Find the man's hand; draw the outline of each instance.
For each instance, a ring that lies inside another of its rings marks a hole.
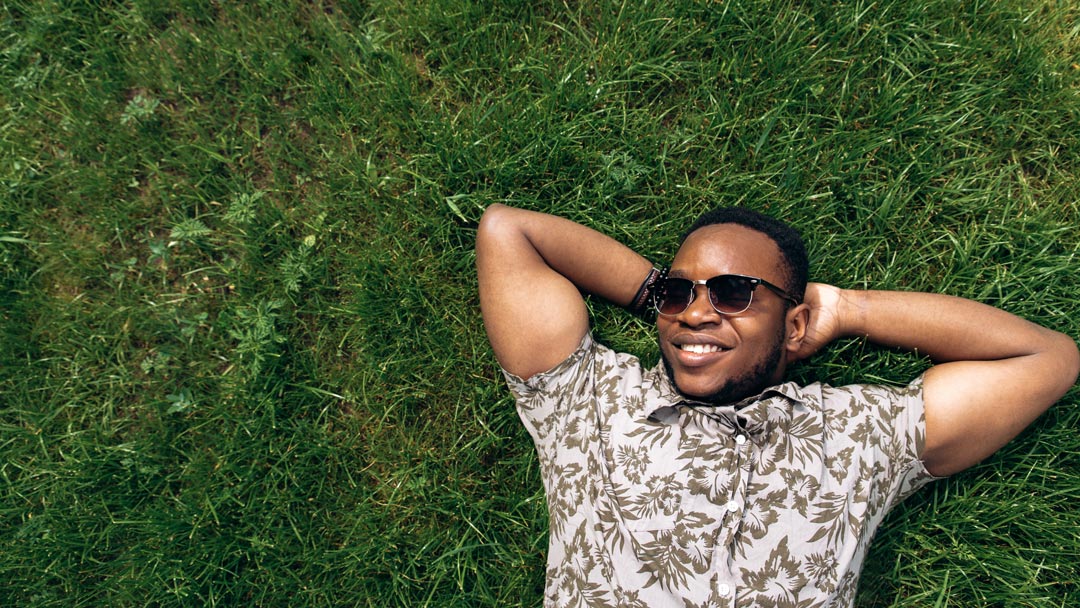
[[[841,308],[843,293],[841,289],[830,285],[819,283],[809,283],[806,288],[804,302],[809,310],[809,319],[807,323],[805,334],[798,350],[791,355],[790,360],[795,361],[809,357],[836,339],[842,337]]]

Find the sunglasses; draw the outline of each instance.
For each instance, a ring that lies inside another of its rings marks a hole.
[[[710,303],[716,312],[727,315],[739,314],[749,308],[753,298],[753,293],[758,285],[763,285],[780,297],[796,305],[800,302],[777,286],[757,277],[732,274],[725,274],[702,280],[665,277],[655,294],[654,305],[660,315],[671,316],[678,315],[685,311],[694,300],[697,285],[704,285],[707,289]]]

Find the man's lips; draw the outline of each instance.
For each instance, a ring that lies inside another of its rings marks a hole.
[[[697,336],[690,336],[673,339],[671,343],[674,349],[674,354],[681,363],[688,366],[697,366],[710,362],[731,350],[730,348],[714,340]]]
[[[699,350],[703,347],[708,350],[729,350],[733,347],[726,342],[716,337],[702,333],[688,333],[677,334],[668,339],[675,348],[685,350]]]
[[[675,346],[680,350],[697,354],[703,354],[719,352],[723,350],[726,350],[715,344],[684,344]]]

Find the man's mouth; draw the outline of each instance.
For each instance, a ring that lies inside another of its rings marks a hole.
[[[720,352],[726,350],[714,344],[682,344],[680,345],[676,345],[678,349],[684,351],[696,354],[703,354]]]

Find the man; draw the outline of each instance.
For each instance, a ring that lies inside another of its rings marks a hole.
[[[495,204],[484,213],[476,243],[481,307],[487,334],[538,451],[551,520],[545,606],[844,606],[852,603],[860,569],[873,532],[888,510],[919,487],[977,463],[1012,439],[1072,386],[1080,369],[1080,357],[1073,339],[983,304],[944,295],[847,290],[807,281],[806,251],[796,231],[772,218],[743,209],[717,209],[702,217],[687,233],[667,273],[608,236],[561,218]],[[906,387],[799,385],[782,382],[787,366],[844,336],[863,336],[879,344],[913,350],[930,356],[936,364]],[[593,341],[582,291],[634,309],[654,301],[662,362],[651,368]]]

